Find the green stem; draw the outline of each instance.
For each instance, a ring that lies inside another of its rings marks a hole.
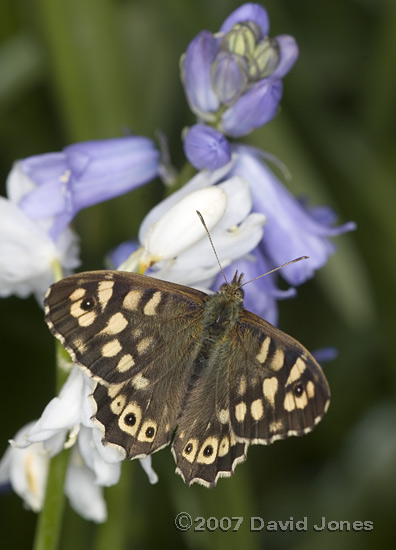
[[[176,191],[183,187],[185,183],[186,183],[195,175],[196,171],[190,163],[186,162],[180,172],[175,182],[172,183],[172,185],[167,186],[165,192],[165,197],[168,197]]]
[[[65,500],[63,487],[68,464],[69,450],[64,450],[57,455],[53,457],[50,461],[46,487],[46,492],[43,507],[38,518],[34,542],[33,546],[33,550],[57,550],[61,531]],[[70,358],[60,343],[56,340],[56,388],[58,393],[65,381],[70,371]],[[52,267],[55,281],[62,279],[62,269],[59,262],[54,261]]]
[[[48,473],[47,482],[46,494],[43,508],[39,516],[37,524],[33,550],[57,550],[60,537],[65,499],[63,489],[69,455],[69,450],[64,450],[56,456],[51,459]]]

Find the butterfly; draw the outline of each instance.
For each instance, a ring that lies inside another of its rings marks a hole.
[[[50,286],[45,299],[45,317],[50,330],[61,342],[76,363],[97,382],[92,395],[95,409],[94,417],[102,429],[104,443],[114,445],[121,449],[125,459],[141,458],[155,452],[171,443],[177,471],[188,485],[196,482],[208,487],[215,486],[219,478],[231,476],[237,464],[245,461],[249,444],[265,444],[294,435],[309,433],[321,419],[328,408],[330,396],[329,387],[322,369],[313,357],[299,342],[243,307],[242,276],[236,273],[231,283],[225,283],[215,295],[209,295],[196,289],[134,273],[118,271],[91,271],[70,276]]]

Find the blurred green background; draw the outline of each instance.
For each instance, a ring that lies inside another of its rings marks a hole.
[[[338,348],[339,359],[324,366],[333,393],[329,414],[312,434],[262,447],[250,447],[248,462],[238,467],[233,478],[220,481],[213,491],[197,486],[188,489],[174,472],[174,462],[167,448],[152,457],[161,481],[151,487],[137,461],[124,464],[122,483],[106,492],[110,521],[100,527],[81,519],[66,505],[60,550],[124,550],[162,547],[197,548],[337,549],[394,548],[396,504],[396,371],[394,362],[396,250],[396,115],[396,2],[389,0],[266,0],[272,35],[284,33],[295,35],[301,50],[298,63],[284,81],[285,91],[280,115],[248,140],[282,159],[294,177],[288,185],[295,194],[309,194],[314,204],[331,204],[342,221],[356,220],[357,232],[337,238],[338,252],[314,279],[300,287],[297,299],[280,303],[280,326],[312,350],[328,345]],[[14,159],[56,150],[77,141],[118,136],[129,130],[152,138],[159,129],[168,136],[172,159],[179,169],[184,163],[180,137],[183,126],[192,122],[179,79],[179,58],[190,40],[203,28],[216,31],[225,17],[241,3],[229,0],[1,0],[0,9],[0,165],[2,192]],[[0,454],[6,449],[7,441],[23,424],[37,417],[54,394],[54,345],[35,300],[11,298],[1,300],[1,345]],[[80,213],[76,220],[85,268],[102,268],[107,249],[134,235],[145,212],[162,197],[162,185],[154,182],[135,192]],[[14,493],[0,496],[0,543],[2,548],[30,549],[36,518]],[[174,525],[175,515],[182,511],[201,517],[245,516],[239,532],[179,532]],[[265,521],[307,518],[308,531],[249,532],[249,516],[261,516]],[[323,516],[329,521],[373,521],[374,529],[368,532],[313,531]]]

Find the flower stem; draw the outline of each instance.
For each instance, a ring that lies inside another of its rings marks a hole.
[[[33,550],[57,550],[60,537],[65,499],[63,487],[67,469],[69,454],[69,448],[61,452],[50,460],[46,486],[46,492],[43,507],[37,521]],[[56,390],[59,392],[65,381],[70,371],[72,364],[69,356],[60,343],[56,340]],[[62,269],[59,262],[54,261],[52,267],[55,281],[62,279]]]
[[[57,550],[60,537],[65,499],[63,488],[69,456],[69,450],[64,450],[60,453],[51,459],[47,481],[46,494],[43,508],[38,519],[33,547],[33,550]]]

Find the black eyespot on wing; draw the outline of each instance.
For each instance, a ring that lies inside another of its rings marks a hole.
[[[93,309],[94,308],[96,304],[96,300],[92,297],[87,297],[83,299],[81,303],[81,309],[85,311],[89,311]]]
[[[126,424],[129,426],[134,426],[136,422],[136,417],[134,413],[129,413],[125,416],[124,420],[125,424]]]
[[[300,382],[295,385],[293,389],[293,394],[294,392],[295,397],[301,397],[301,396],[303,393],[304,389],[304,385]]]
[[[204,450],[203,452],[204,456],[208,457],[212,455],[213,453],[213,449],[212,445],[207,445]]]
[[[154,427],[148,427],[146,430],[145,434],[147,438],[152,438],[154,435],[155,431]]]
[[[190,442],[185,448],[185,454],[190,454],[193,448],[193,446]]]

